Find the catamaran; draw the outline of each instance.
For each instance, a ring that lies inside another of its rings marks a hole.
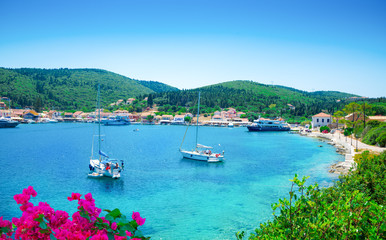
[[[102,137],[101,133],[100,108],[100,85],[98,85],[98,104],[97,102],[98,110],[98,135],[94,135],[93,138],[89,168],[90,171],[88,175],[90,177],[109,177],[115,179],[121,178],[121,173],[124,168],[124,160],[110,159],[108,155],[101,150],[101,145]],[[98,158],[94,158],[94,137],[98,137]]]
[[[212,152],[213,147],[209,146],[206,146],[198,143],[198,123],[199,117],[200,97],[200,93],[199,91],[198,106],[197,115],[196,130],[196,134],[195,149],[191,150],[192,151],[186,150],[184,150],[181,148],[185,138],[188,127],[187,128],[182,142],[179,150],[184,158],[186,158],[200,161],[213,162],[220,162],[224,160],[224,150],[222,153],[218,153]]]

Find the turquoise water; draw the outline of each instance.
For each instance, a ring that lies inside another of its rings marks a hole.
[[[235,239],[235,232],[242,230],[251,231],[263,221],[271,219],[272,215],[270,205],[283,197],[287,197],[290,187],[289,179],[296,173],[310,176],[309,183],[317,182],[324,187],[330,185],[337,177],[328,173],[329,165],[343,159],[332,146],[318,140],[284,132],[248,132],[246,128],[200,127],[199,134],[200,143],[210,145],[222,144],[218,149],[225,150],[226,161],[222,163],[208,163],[182,159],[178,150],[186,128],[182,126],[102,126],[102,130],[105,135],[103,150],[112,157],[125,159],[125,169],[120,180],[87,178],[92,138],[95,128],[93,124],[61,123],[57,124],[20,125],[14,129],[1,129],[0,161],[2,172],[0,176],[0,215],[9,220],[14,216],[20,216],[21,212],[13,199],[13,195],[20,193],[23,189],[31,184],[39,194],[32,202],[46,201],[54,208],[73,213],[76,209],[76,203],[68,202],[67,197],[73,192],[84,194],[91,192],[96,200],[97,207],[111,209],[118,208],[129,216],[134,211],[139,211],[146,221],[142,229],[146,236],[150,236],[154,239]],[[190,128],[183,146],[191,150],[194,143],[194,128]],[[137,127],[140,131],[134,132]]]

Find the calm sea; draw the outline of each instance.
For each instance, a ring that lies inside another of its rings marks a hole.
[[[328,173],[329,165],[343,159],[332,146],[318,140],[284,132],[248,132],[246,128],[199,127],[199,143],[215,146],[221,150],[225,150],[226,161],[222,163],[208,163],[183,159],[178,150],[186,129],[184,126],[102,126],[103,140],[103,151],[113,157],[125,160],[125,169],[120,180],[104,179],[91,179],[87,177],[91,146],[96,128],[94,124],[59,123],[55,124],[20,125],[14,129],[0,129],[0,162],[1,166],[0,183],[0,215],[9,220],[22,214],[12,196],[21,193],[22,189],[31,185],[38,193],[34,203],[41,201],[47,202],[55,209],[63,210],[73,213],[76,209],[76,203],[67,201],[67,197],[73,192],[84,194],[91,192],[96,200],[97,206],[103,209],[111,209],[118,208],[127,215],[131,216],[132,211],[139,211],[146,221],[142,229],[145,235],[157,239],[235,239],[235,232],[242,230],[250,232],[262,222],[272,218],[271,204],[283,197],[287,197],[290,189],[290,180],[296,172],[301,176],[310,176],[309,183],[317,182],[322,186],[329,186],[337,177]],[[194,146],[195,129],[190,127],[183,146],[190,149]]]

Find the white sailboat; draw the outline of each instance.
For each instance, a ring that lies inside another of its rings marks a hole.
[[[98,85],[98,104],[97,102],[98,108],[98,135],[93,135],[93,140],[90,160],[89,167],[90,171],[88,175],[90,177],[108,177],[112,178],[117,179],[121,177],[121,173],[124,168],[124,160],[110,159],[107,154],[101,151],[101,140],[102,134],[101,136],[100,105],[100,85]],[[94,137],[98,136],[98,158],[94,158]]]
[[[196,136],[195,149],[194,149],[190,151],[181,149],[183,142],[184,142],[187,130],[186,131],[182,142],[179,150],[184,158],[196,160],[200,161],[213,162],[220,162],[224,160],[224,150],[222,153],[218,153],[212,152],[213,147],[209,146],[206,146],[198,143],[198,123],[199,117],[200,97],[200,93],[199,91],[198,106],[197,116],[196,129]]]

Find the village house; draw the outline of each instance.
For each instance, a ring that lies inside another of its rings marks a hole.
[[[185,124],[185,115],[175,115],[173,121],[172,119],[172,124],[177,125],[181,125]]]
[[[128,100],[127,98],[127,104],[131,104],[137,99],[133,98],[129,98]]]
[[[291,109],[289,110],[295,110],[295,107],[293,105],[289,104],[286,105]]]
[[[82,118],[82,114],[85,112],[82,111],[75,111],[77,112],[73,113],[73,117],[76,118]]]
[[[312,128],[320,127],[322,126],[326,126],[332,123],[332,116],[328,114],[322,112],[313,116],[312,115],[312,120],[311,125],[312,123]]]
[[[243,112],[237,112],[236,115],[236,117],[240,118],[241,116],[247,114]]]
[[[345,120],[348,120],[353,122],[358,121],[363,121],[364,119],[364,117],[362,113],[350,113],[352,114],[347,114],[349,115],[345,116]],[[366,118],[367,120],[367,117]]]
[[[378,116],[370,116],[369,115],[368,120],[374,120],[382,122],[386,122],[386,116],[382,116],[380,115]]]
[[[35,121],[39,119],[39,115],[36,111],[32,110],[29,110],[25,112],[23,116],[24,119],[29,120],[33,120]]]
[[[119,105],[123,102],[125,101],[122,99],[119,100],[116,102],[116,105]]]

